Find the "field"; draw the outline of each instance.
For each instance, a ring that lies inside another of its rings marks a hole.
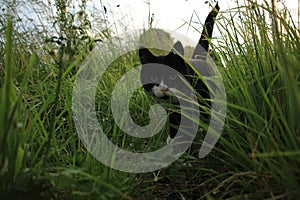
[[[286,13],[275,12],[271,5],[257,5],[249,1],[249,7],[236,6],[235,16],[241,16],[238,21],[231,13],[221,12],[218,16],[215,27],[222,35],[211,40],[215,61],[222,76],[226,91],[227,109],[225,123],[221,137],[214,148],[206,157],[199,159],[192,147],[172,164],[159,170],[145,173],[131,173],[115,170],[103,164],[93,157],[81,141],[74,123],[72,106],[73,86],[83,61],[94,52],[106,41],[113,40],[106,22],[101,22],[104,28],[92,37],[86,31],[92,26],[82,13],[77,16],[66,13],[66,4],[55,4],[57,13],[53,26],[57,27],[57,33],[53,34],[44,26],[41,32],[35,32],[27,26],[20,26],[18,17],[17,5],[10,5],[11,12],[1,11],[0,26],[0,87],[0,199],[208,199],[298,199],[300,194],[300,49],[299,31]],[[139,64],[139,59],[135,51],[113,62],[105,72],[97,84],[95,109],[103,130],[110,139],[121,148],[134,152],[149,152],[165,145],[168,128],[147,140],[129,136],[121,131],[114,119],[111,109],[112,92],[118,80],[128,71]],[[129,104],[130,114],[137,124],[146,126],[149,122],[148,109],[155,101],[140,88],[134,92]],[[204,135],[198,134],[193,144],[197,147],[201,146]],[[79,15],[80,23],[75,29],[73,23]],[[268,16],[272,16],[275,20],[270,24]],[[109,49],[102,56],[111,56]],[[205,131],[209,126],[199,123]],[[84,3],[81,8],[84,14]]]

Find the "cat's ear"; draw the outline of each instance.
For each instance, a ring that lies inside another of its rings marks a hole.
[[[183,56],[184,54],[184,49],[182,43],[179,41],[177,41],[174,45],[172,51],[170,51],[176,54],[179,54]]]
[[[142,64],[144,64],[151,63],[155,58],[155,57],[150,51],[150,50],[142,46],[139,49],[139,57]]]

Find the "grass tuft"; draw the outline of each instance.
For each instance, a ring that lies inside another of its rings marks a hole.
[[[5,59],[0,66],[1,91],[0,97],[0,192],[3,198],[62,199],[220,199],[298,199],[300,188],[300,126],[299,122],[300,108],[300,51],[299,31],[286,17],[279,14],[269,4],[260,5],[248,0],[246,6],[237,6],[233,12],[222,11],[217,20],[217,27],[222,36],[212,39],[213,51],[225,85],[227,100],[227,112],[226,121],[222,136],[211,153],[202,159],[198,159],[192,148],[175,162],[169,166],[153,173],[135,174],[120,172],[103,165],[88,152],[77,135],[72,116],[72,96],[73,84],[82,61],[88,54],[82,41],[80,50],[68,61],[66,50],[61,45],[65,40],[54,36],[55,41],[48,48],[54,48],[48,53],[40,49],[41,44],[34,46],[15,38],[22,36],[15,27],[13,21],[8,19],[1,31],[5,30],[5,47],[0,49]],[[117,82],[127,71],[140,64],[136,52],[131,52],[116,61],[106,70],[97,87],[95,111],[102,128],[109,138],[121,148],[134,152],[142,152],[153,151],[164,146],[168,130],[168,125],[158,134],[148,139],[141,139],[130,136],[122,132],[115,122],[111,110],[111,96]],[[131,116],[138,125],[149,125],[148,109],[156,102],[141,89],[137,89],[131,98],[129,107]],[[195,141],[196,145],[201,146],[204,134],[199,133]],[[268,15],[276,18],[277,26],[273,27],[269,22]],[[101,53],[109,59],[113,51],[109,48],[107,54]],[[132,40],[125,44],[121,44],[124,48],[137,41]],[[61,47],[61,51],[56,54],[55,50]],[[188,24],[192,26],[192,18]],[[203,127],[208,127],[200,121]]]

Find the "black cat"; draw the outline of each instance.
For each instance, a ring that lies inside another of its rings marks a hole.
[[[195,91],[199,94],[198,99],[200,105],[204,105],[210,108],[210,103],[208,99],[210,98],[209,91],[207,87],[192,68],[188,65],[186,61],[182,56],[184,53],[184,49],[181,42],[177,41],[173,48],[166,56],[154,56],[147,48],[141,47],[139,50],[139,55],[142,66],[141,71],[141,80],[143,87],[146,91],[160,100],[168,101],[170,104],[167,108],[169,116],[170,128],[169,139],[175,137],[178,130],[178,125],[180,124],[181,118],[180,114],[172,111],[172,105],[178,106],[178,101],[174,96],[174,92],[185,90],[186,84],[183,83],[181,75],[191,84]],[[191,64],[203,75],[209,75],[210,71],[209,67],[205,61],[205,56],[209,49],[209,43],[207,39],[211,38],[213,30],[214,22],[220,8],[219,8],[218,2],[207,17],[204,26],[201,37],[193,53],[192,58],[189,62]],[[205,122],[209,122],[209,114],[202,114]],[[171,72],[162,66],[167,66],[173,69]]]

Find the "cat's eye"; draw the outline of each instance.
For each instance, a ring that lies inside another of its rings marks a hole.
[[[154,83],[158,81],[158,78],[154,76],[152,76],[151,75],[150,80]]]
[[[174,74],[169,76],[170,80],[174,80],[178,77],[176,76],[178,75]]]

